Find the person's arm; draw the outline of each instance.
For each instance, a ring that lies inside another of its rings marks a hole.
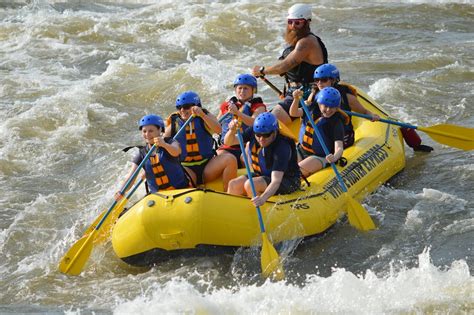
[[[211,131],[215,133],[220,133],[222,132],[222,128],[217,119],[213,114],[209,113],[205,113],[201,107],[197,106],[193,106],[192,109],[193,114],[197,116],[202,118],[207,126],[210,130]]]
[[[343,141],[337,140],[339,141],[335,141],[335,144],[334,149],[335,153],[334,154],[330,154],[326,156],[326,160],[331,163],[334,163],[338,161],[341,157],[343,153]]]
[[[165,131],[163,136],[166,138],[168,137],[172,137],[171,132],[172,132],[172,128],[171,124],[167,126],[166,125]]]
[[[155,139],[154,137],[154,142],[157,147],[161,147],[167,151],[171,156],[176,157],[180,155],[181,153],[181,147],[178,141],[172,140],[172,142],[171,143],[167,143],[163,137],[156,137]]]
[[[236,135],[236,130],[238,123],[235,119],[230,122],[229,123],[228,127],[229,127],[227,132],[224,138],[224,144],[228,146],[230,146],[235,145],[239,143],[237,138]]]
[[[264,106],[260,106],[256,108],[251,117],[238,110],[236,106],[232,104],[233,105],[229,106],[229,111],[230,111],[247,126],[252,126],[254,122],[254,120],[258,115],[258,114],[262,113],[266,111],[266,107]],[[231,110],[231,106],[235,107],[235,111]],[[243,105],[244,106],[252,106],[248,103]]]
[[[303,91],[299,89],[298,89],[294,91],[293,92],[293,100],[289,110],[289,115],[293,117],[302,117],[304,113],[302,108],[299,107],[299,103],[301,98],[303,95]]]
[[[279,75],[285,73],[300,64],[301,62],[306,60],[314,47],[314,44],[309,36],[301,39],[297,42],[294,50],[284,59],[271,66],[265,66],[262,74],[261,66],[254,66],[251,73],[255,76],[260,76],[268,74],[277,74]]]
[[[364,114],[372,116],[372,121],[376,121],[380,120],[380,116],[377,115],[366,109],[358,100],[354,95],[348,93],[347,96],[350,108],[351,108],[351,111],[353,111]]]
[[[269,198],[275,194],[280,186],[281,183],[284,175],[284,171],[272,171],[271,174],[271,181],[270,183],[262,194],[253,198],[252,199],[253,204],[257,207],[258,206],[262,206]]]
[[[119,192],[121,192],[124,187],[124,186],[136,170],[138,167],[138,165],[134,163],[133,163],[128,173],[125,177],[120,183],[120,187],[122,187],[114,194],[114,198],[117,202],[118,201],[124,196]],[[130,183],[130,184],[128,188],[132,187],[133,183],[134,183],[136,178]],[[128,189],[123,192],[125,193]]]

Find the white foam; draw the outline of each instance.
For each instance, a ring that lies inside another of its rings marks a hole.
[[[449,308],[449,303],[454,302],[453,306],[456,310],[455,302],[469,299],[472,282],[467,263],[462,260],[453,262],[449,268],[443,270],[433,265],[430,260],[429,249],[418,255],[418,267],[402,270],[382,278],[369,270],[363,275],[355,275],[341,268],[334,268],[332,275],[326,278],[313,275],[308,276],[303,286],[282,282],[275,283],[267,281],[261,285],[252,285],[230,288],[213,289],[203,293],[198,291],[195,286],[180,278],[176,278],[164,284],[156,284],[135,298],[119,301],[114,310],[114,314],[192,313],[229,314],[245,314],[330,313],[343,314],[356,312],[366,314],[375,314],[395,312],[409,312],[417,309],[422,311],[425,306],[442,304]]]

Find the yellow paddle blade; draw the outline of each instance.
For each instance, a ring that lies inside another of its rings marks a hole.
[[[113,227],[124,207],[128,201],[127,197],[123,197],[120,201],[112,210],[104,221],[100,227],[96,236],[94,239],[94,245],[100,244],[109,240],[111,233]],[[96,227],[101,220],[97,221]],[[101,218],[104,216],[102,215],[99,217]]]
[[[437,125],[428,127],[419,127],[416,129],[425,132],[434,140],[442,144],[464,150],[466,151],[474,149],[474,129],[472,128],[446,124]]]
[[[350,224],[359,230],[366,231],[370,230],[375,229],[375,225],[372,219],[365,208],[361,207],[363,206],[355,200],[346,193],[345,193],[347,204],[347,211]]]
[[[87,236],[84,236],[76,242],[62,258],[59,265],[59,269],[62,273],[70,275],[79,275],[91,254],[93,246],[93,240],[96,230],[92,230],[94,231]]]
[[[283,280],[285,276],[284,271],[281,264],[279,256],[277,252],[269,240],[265,232],[262,235],[262,242],[261,261],[262,275],[266,278],[270,277],[274,280],[278,281]]]

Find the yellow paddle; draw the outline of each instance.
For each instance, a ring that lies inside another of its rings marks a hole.
[[[115,208],[118,209],[124,206],[126,201],[122,198],[121,202],[114,201],[97,225],[90,234],[86,234],[74,244],[62,258],[59,265],[59,270],[63,273],[70,275],[79,275],[88,259],[89,258],[93,247],[94,239],[99,230],[109,215]],[[121,190],[120,193],[123,195],[128,188],[135,179],[146,161],[147,161],[157,146],[153,145],[137,168]]]
[[[343,196],[345,197],[347,205],[347,211],[350,224],[360,230],[366,231],[370,230],[375,229],[375,225],[367,211],[362,207],[362,205],[352,198],[349,194],[346,186],[335,164],[331,162],[331,165],[336,175],[338,181],[343,191]],[[309,110],[303,100],[300,99],[300,104],[309,120],[322,147],[326,156],[330,153],[322,137],[318,128],[313,120]]]
[[[263,277],[267,278],[272,277],[273,279],[278,281],[284,279],[285,276],[283,268],[278,254],[271,242],[270,242],[266,233],[265,228],[262,217],[260,207],[256,207],[259,224],[262,235],[261,265],[262,273]],[[245,153],[245,149],[243,140],[241,132],[239,126],[237,129],[237,135],[244,160],[244,163],[246,167],[247,174],[251,187],[254,198],[257,195],[249,165],[247,154]]]
[[[101,229],[94,239],[94,245],[100,244],[108,240],[114,223],[115,223],[122,210],[130,198],[135,192],[142,183],[143,179],[141,178],[127,194],[127,195],[122,198],[112,211],[112,213],[108,216],[103,224]],[[107,212],[105,209],[86,230],[82,238],[83,238],[93,232],[93,231]]]
[[[105,214],[103,215],[98,223],[92,231],[88,234],[83,235],[68,251],[62,258],[59,264],[59,270],[63,273],[70,275],[79,275],[91,254],[95,238],[99,230],[114,209],[124,208],[123,207],[127,201],[123,199],[127,199],[132,195],[128,194],[127,198],[123,198],[117,205],[117,201],[114,201]],[[150,157],[157,147],[153,145],[136,169],[122,188],[120,192],[123,196],[135,179],[143,166]],[[186,127],[192,120],[195,116],[191,116],[180,128],[174,137],[176,139],[177,136],[184,131]],[[115,211],[119,213],[121,211]]]
[[[428,127],[420,127],[409,124],[386,119],[380,119],[381,122],[397,125],[406,128],[416,129],[427,133],[431,138],[439,143],[449,146],[467,151],[474,149],[474,129],[472,128],[465,127],[447,124],[441,124]],[[349,115],[365,118],[371,120],[372,116],[349,111],[343,111]]]

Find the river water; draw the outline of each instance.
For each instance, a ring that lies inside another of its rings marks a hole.
[[[0,314],[18,313],[39,314],[147,314],[172,313],[245,314],[466,314],[474,312],[474,202],[474,173],[473,154],[439,144],[420,132],[424,143],[435,147],[432,153],[415,153],[407,147],[407,168],[363,201],[379,228],[375,232],[360,233],[343,220],[321,237],[285,243],[281,249],[287,280],[282,282],[263,281],[259,275],[259,248],[251,248],[212,257],[179,258],[146,270],[129,267],[114,255],[110,244],[96,247],[82,275],[73,278],[57,272],[58,261],[101,211],[110,205],[120,178],[126,173],[132,152],[122,153],[124,147],[141,143],[136,123],[142,115],[153,112],[166,116],[173,111],[175,97],[188,88],[198,91],[205,107],[216,113],[220,102],[231,95],[233,78],[256,64],[271,65],[283,48],[282,33],[289,4],[284,1],[127,1],[108,4],[95,1],[48,2],[44,1],[0,1]],[[408,0],[402,1],[313,1],[313,30],[326,42],[331,61],[340,68],[343,80],[359,86],[402,121],[425,127],[441,123],[474,127],[474,1]],[[261,82],[258,92],[271,107],[279,98]],[[281,77],[269,77],[277,86],[283,86]],[[145,194],[141,188],[133,200]]]

